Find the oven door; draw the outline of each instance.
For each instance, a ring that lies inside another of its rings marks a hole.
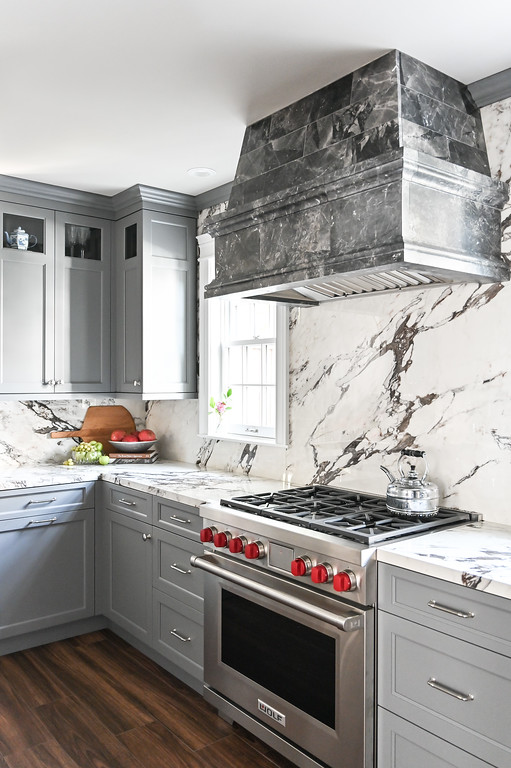
[[[372,764],[372,655],[367,652],[368,625],[372,625],[373,612],[362,610],[246,564],[215,553],[192,558],[193,564],[207,572],[205,583],[205,696],[217,704],[219,695],[229,705],[223,710],[236,721],[234,705],[280,738],[333,768],[366,768]],[[251,727],[252,731],[264,739],[264,734]],[[296,757],[293,751],[288,756]]]

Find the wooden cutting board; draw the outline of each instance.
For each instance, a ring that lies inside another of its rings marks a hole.
[[[128,433],[136,431],[135,423],[131,414],[124,406],[90,406],[87,411],[81,429],[72,431],[55,431],[50,433],[51,437],[56,439],[66,437],[80,437],[82,441],[87,442],[94,440],[101,442],[103,445],[103,452],[108,453],[114,450],[109,442],[109,438],[114,429],[122,429]]]

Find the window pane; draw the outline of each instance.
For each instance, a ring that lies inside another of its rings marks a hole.
[[[245,386],[243,389],[243,403],[242,420],[245,425],[261,425],[261,388],[257,387],[249,387]]]
[[[262,426],[269,427],[274,427],[276,419],[276,388],[272,386],[262,388],[263,403],[262,416]]]
[[[231,302],[230,313],[230,320],[228,333],[231,340],[253,339],[254,335],[254,309],[253,302],[242,300]]]
[[[262,352],[261,345],[244,346],[245,353],[244,357],[245,361],[244,376],[243,376],[245,384],[260,384],[262,381]]]
[[[227,368],[224,380],[226,383],[225,389],[239,385],[241,385],[243,380],[243,368],[242,364],[243,350],[243,346],[234,346],[227,349]]]
[[[260,339],[275,337],[275,315],[276,309],[274,305],[269,302],[262,302],[257,303],[254,311],[255,313],[255,326],[254,335]]]
[[[276,347],[275,343],[264,345],[263,350],[262,380],[263,384],[275,384],[276,378],[276,362],[275,358],[276,354]]]

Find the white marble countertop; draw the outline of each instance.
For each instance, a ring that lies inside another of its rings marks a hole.
[[[511,527],[488,522],[476,522],[410,539],[399,541],[379,547],[377,551],[377,560],[468,587],[511,599]]]
[[[481,521],[380,546],[377,550],[377,559],[382,562],[511,599],[511,527]],[[195,465],[176,462],[163,461],[150,465],[75,466],[49,465],[0,471],[0,490],[5,490],[65,484],[102,479],[179,502],[196,506],[208,501],[216,502],[225,497],[278,490],[285,486],[283,482],[226,472],[202,470]]]
[[[60,465],[48,465],[0,471],[0,490],[8,490],[83,482],[90,482],[101,479],[157,495],[186,504],[197,506],[207,501],[218,501],[226,495],[230,496],[278,490],[284,487],[283,482],[226,472],[202,470],[195,465],[176,462],[163,461],[148,465],[114,465],[105,467],[98,465],[75,465],[71,467]]]

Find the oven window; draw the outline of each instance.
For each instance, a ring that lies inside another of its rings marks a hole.
[[[221,654],[222,662],[331,728],[335,728],[336,639],[223,589],[222,594],[222,615]]]

